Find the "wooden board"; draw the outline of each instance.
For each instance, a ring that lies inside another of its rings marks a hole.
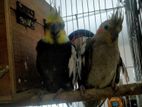
[[[50,9],[49,3],[48,5],[45,1],[46,0],[20,0],[21,3],[31,9],[35,11],[35,17],[37,21],[35,25],[35,29],[33,30],[29,28],[17,23],[16,20],[16,16],[15,11],[12,10],[17,8],[16,7],[16,1],[18,0],[1,0],[0,3],[0,65],[8,65],[9,67],[9,72],[1,78],[0,79],[0,102],[4,100],[17,99],[14,97],[18,96],[19,97],[21,92],[22,93],[35,87],[40,86],[40,81],[39,74],[37,73],[35,64],[36,60],[36,46],[37,42],[41,39],[42,36],[44,36],[43,21],[47,16]]]
[[[8,65],[8,53],[7,44],[6,29],[5,13],[4,6],[4,0],[0,0],[0,66],[6,67],[4,66]],[[0,79],[0,95],[1,97],[8,96],[10,95],[11,91],[10,75],[9,72],[1,78]]]
[[[29,8],[35,11],[35,18],[36,18],[38,23],[42,24],[43,25],[35,24],[35,29],[33,30],[29,28],[19,24],[17,24],[15,16],[15,12],[11,10],[10,14],[12,22],[11,23],[12,36],[14,57],[15,70],[16,78],[15,77],[16,83],[16,92],[20,92],[24,90],[26,90],[30,88],[34,88],[32,87],[38,84],[34,84],[38,82],[37,79],[38,78],[37,75],[35,64],[36,56],[36,52],[35,48],[38,41],[44,35],[43,24],[43,19],[48,15],[49,5],[43,0],[20,0],[20,2]],[[11,6],[14,10],[16,7],[16,0],[11,0],[10,4],[10,8]]]

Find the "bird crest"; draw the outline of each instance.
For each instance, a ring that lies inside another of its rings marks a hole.
[[[120,26],[122,26],[123,21],[124,17],[123,12],[122,14],[122,9],[119,7],[117,7],[116,11],[114,11],[110,19],[113,25]]]
[[[60,10],[59,12],[56,7],[53,7],[52,10],[51,8],[47,17],[47,23],[55,23],[53,22],[58,23],[64,23],[64,22],[60,14]]]

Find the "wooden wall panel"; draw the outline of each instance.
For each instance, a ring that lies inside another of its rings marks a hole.
[[[16,91],[19,92],[30,88],[38,84],[35,84],[38,79],[38,74],[36,71],[35,63],[36,57],[36,52],[35,48],[38,41],[44,34],[43,26],[40,26],[42,25],[36,23],[35,26],[35,30],[29,29],[31,28],[26,28],[22,25],[18,24],[16,21],[15,14],[13,10],[11,10],[11,25],[12,33],[11,35],[13,39],[13,43],[14,61],[15,66],[16,82]],[[49,9],[49,5],[43,0],[20,0],[20,2],[30,8],[35,11],[35,17],[37,20],[37,22],[43,24],[43,20],[48,14]],[[14,8],[15,10],[16,6],[16,0],[11,0],[10,3],[10,7]]]
[[[8,66],[8,53],[7,44],[6,29],[5,15],[4,0],[0,0],[0,66],[5,67],[7,64]],[[10,75],[8,71],[1,79],[0,77],[0,99],[5,96],[9,96],[11,93],[11,88]]]
[[[20,0],[20,2],[35,11],[35,19],[36,17],[38,23],[35,24],[35,29],[33,30],[29,28],[25,28],[24,26],[17,23],[15,13],[11,8],[16,9],[16,1],[18,0],[0,0],[0,65],[4,66],[9,65],[10,69],[8,73],[1,78],[0,79],[0,102],[4,100],[5,99],[10,100],[11,98],[15,98],[14,96],[22,91],[22,92],[35,86],[39,86],[38,81],[39,83],[39,74],[37,73],[35,64],[36,58],[36,48],[35,50],[38,41],[40,40],[43,35],[44,37],[43,21],[47,16],[50,9],[50,6],[44,1],[46,0]]]

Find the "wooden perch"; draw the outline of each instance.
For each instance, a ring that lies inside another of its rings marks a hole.
[[[131,84],[123,85],[119,86],[119,88],[116,92],[110,87],[102,89],[91,89],[85,90],[87,91],[83,94],[80,93],[80,91],[76,91],[64,92],[60,93],[57,97],[55,94],[45,94],[43,93],[36,95],[29,100],[32,105],[34,105],[38,103],[43,104],[55,103],[68,102],[72,102],[88,100],[96,99],[100,99],[109,97],[118,96],[122,96],[135,95],[142,94],[142,83],[133,83],[135,84]]]
[[[28,105],[39,105],[55,103],[62,103],[71,102],[82,101],[96,99],[101,99],[116,96],[124,96],[135,95],[142,94],[142,83],[133,83],[135,84],[131,84],[123,85],[119,86],[119,88],[116,92],[110,87],[102,89],[91,89],[85,90],[87,91],[83,94],[82,95],[80,91],[73,91],[67,92],[63,92],[56,96],[56,94],[47,94],[44,92],[40,90],[36,90],[36,94],[31,98],[26,101],[23,102],[22,100],[21,104],[25,103],[23,104]],[[18,103],[20,103],[19,101]]]

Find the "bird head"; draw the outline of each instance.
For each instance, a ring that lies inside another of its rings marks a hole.
[[[65,25],[64,26],[64,22],[61,16],[60,17],[60,12],[58,12],[56,8],[53,8],[53,10],[50,10],[48,17],[47,15],[47,20],[45,28],[45,30],[51,31],[50,32],[53,36],[57,36],[58,33],[62,30],[63,30]]]
[[[99,34],[97,35],[104,37],[102,38],[107,38],[108,41],[114,42],[118,40],[118,36],[122,29],[123,18],[122,11],[122,10],[118,8],[112,15],[110,18],[110,19],[107,20],[102,23],[99,28],[96,34]]]
[[[44,25],[45,31],[45,36],[43,38],[44,41],[48,43],[53,44],[57,43],[59,44],[63,44],[69,41],[68,36],[67,36],[65,31],[64,29],[65,25],[63,20],[60,14],[60,12],[58,12],[56,8],[53,8],[53,9],[49,11],[49,13],[47,17],[47,21],[46,19],[47,22],[45,22],[45,27]]]

